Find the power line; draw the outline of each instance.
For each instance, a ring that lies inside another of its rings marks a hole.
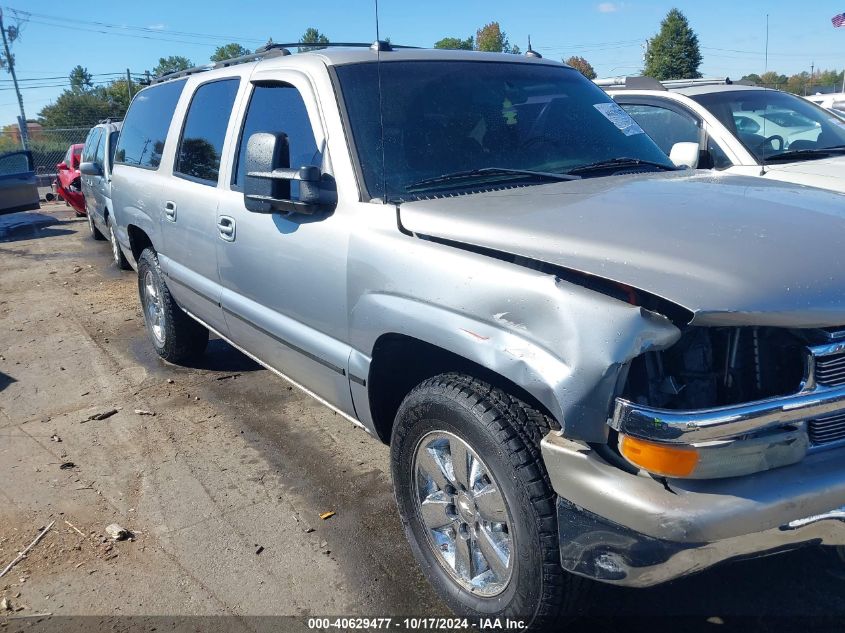
[[[72,83],[68,81],[60,83],[46,84],[34,86],[20,86],[20,92],[41,89],[63,87],[67,87],[72,85]],[[92,86],[100,86],[111,85],[115,80],[105,80],[101,81],[91,82]],[[14,86],[10,86],[6,87],[0,87],[0,92],[11,90],[15,90]],[[144,76],[135,73],[133,79],[140,79]]]
[[[64,79],[68,79],[68,75],[63,75],[61,76],[35,78],[18,78],[18,83],[31,82],[36,82],[56,80]],[[102,76],[123,76],[126,72],[117,72],[115,73],[104,73],[90,74],[91,77]],[[9,83],[13,80],[4,80],[0,79],[0,84],[5,83]],[[137,75],[141,75],[143,73],[134,73]]]
[[[130,25],[121,25],[89,20],[83,20],[76,18],[57,18],[53,15],[20,10],[9,7],[5,7],[9,10],[22,15],[55,21],[60,20],[63,22],[67,22],[97,26],[103,28],[119,30],[128,30],[154,34],[159,34],[163,32],[163,29]],[[178,36],[201,38],[217,40],[240,41],[254,42],[263,44],[266,40],[259,39],[252,37],[245,37],[229,35],[221,35],[193,32],[167,30],[166,33]]]
[[[211,46],[233,41],[237,39],[249,43],[265,43],[265,40],[254,38],[237,38],[204,34],[195,34],[171,31],[163,32],[158,30],[141,27],[125,27],[103,23],[49,16],[12,9],[16,15],[25,16],[28,22],[56,28],[124,37],[128,37],[153,41],[177,43],[198,46]],[[199,38],[206,41],[190,40],[167,37],[170,33],[184,37]],[[66,22],[74,22],[80,25],[71,25]],[[142,32],[126,32],[138,29]]]

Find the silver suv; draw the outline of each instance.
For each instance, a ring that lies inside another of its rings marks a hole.
[[[845,467],[845,277],[841,274],[845,229],[845,197],[819,190],[676,168],[633,120],[601,90],[572,68],[534,56],[403,49],[379,45],[291,54],[276,46],[252,58],[164,77],[136,95],[125,120],[115,158],[113,196],[119,246],[138,271],[139,291],[151,343],[163,358],[176,363],[203,352],[210,330],[389,445],[396,499],[413,554],[446,603],[461,614],[542,622],[573,603],[585,585],[578,576],[640,588],[695,572],[722,561],[812,543],[845,544]]]
[[[116,146],[122,123],[109,120],[105,120],[91,129],[84,145],[80,167],[82,185],[90,233],[93,239],[102,241],[107,235],[111,243],[115,265],[124,270],[129,270],[130,266],[118,244],[114,228],[114,218],[111,191],[112,171]]]

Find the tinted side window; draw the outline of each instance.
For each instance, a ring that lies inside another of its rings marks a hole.
[[[116,148],[118,140],[119,135],[119,131],[112,131],[109,135],[109,153],[110,151],[109,160],[109,165],[111,166],[114,164]]]
[[[14,152],[0,155],[0,176],[27,173],[33,171],[29,154],[25,152]]]
[[[707,154],[712,164],[712,167],[718,170],[726,169],[732,166],[733,163],[724,151],[713,139],[708,137],[707,144]],[[704,167],[702,164],[700,167]]]
[[[174,172],[211,183],[216,184],[226,130],[239,84],[239,79],[228,79],[206,83],[198,87],[191,101],[185,120],[174,167]]]
[[[115,157],[115,162],[136,166],[157,169],[160,163],[167,134],[177,103],[185,84],[185,80],[159,84],[143,90],[135,98],[126,116]]]
[[[242,190],[244,180],[246,147],[250,136],[257,132],[284,133],[288,136],[290,155],[290,167],[297,168],[308,165],[321,166],[322,156],[315,139],[304,101],[298,90],[291,85],[276,85],[274,86],[258,86],[253,90],[243,127],[239,146],[233,187]]]
[[[693,118],[669,109],[651,105],[633,104],[620,104],[667,155],[669,154],[673,145],[679,142],[700,142],[698,123]]]
[[[102,167],[104,164],[105,158],[105,154],[106,138],[105,133],[103,133],[95,153],[95,161]]]
[[[102,133],[101,128],[93,128],[87,137],[85,145],[83,149],[82,160],[85,162],[93,162],[96,151],[98,142]]]

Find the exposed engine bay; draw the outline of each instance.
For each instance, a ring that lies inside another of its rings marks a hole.
[[[666,350],[646,353],[632,361],[622,397],[637,403],[668,409],[702,409],[752,401],[798,392],[804,377],[804,347],[820,337],[819,331],[795,330],[767,327],[689,327],[678,342]]]

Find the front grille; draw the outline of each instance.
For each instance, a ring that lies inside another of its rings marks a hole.
[[[815,357],[815,379],[818,384],[829,386],[838,386],[845,385],[845,352]]]
[[[840,413],[809,421],[808,426],[808,433],[811,444],[815,445],[826,444],[845,439],[845,412]]]

